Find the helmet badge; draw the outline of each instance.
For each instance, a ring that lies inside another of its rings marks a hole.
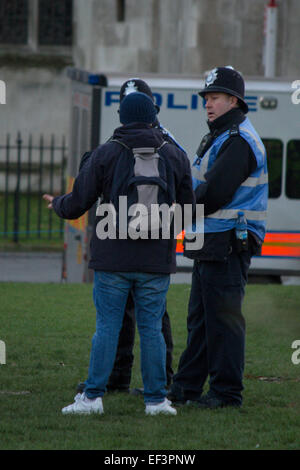
[[[209,86],[214,83],[217,78],[217,74],[218,72],[217,68],[212,69],[206,79],[205,84],[206,87]]]
[[[134,81],[131,81],[126,84],[126,89],[125,87],[124,94],[125,96],[133,92],[137,92],[138,91],[138,87],[136,85]]]

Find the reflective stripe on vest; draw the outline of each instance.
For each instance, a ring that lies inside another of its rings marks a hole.
[[[236,219],[237,215],[240,210],[241,209],[221,209],[212,214],[206,216],[207,218],[222,219],[224,220],[229,219]],[[262,221],[266,219],[267,213],[266,211],[259,211],[243,210],[245,216],[248,222],[249,221],[251,220],[256,221]]]
[[[214,213],[204,217],[204,222],[205,232],[220,232],[229,230],[234,228],[238,211],[243,211],[247,220],[248,229],[252,230],[262,241],[264,239],[268,192],[268,178],[266,156],[266,152],[263,143],[247,117],[239,127],[239,133],[248,143],[252,150],[257,162],[257,167],[253,173],[242,183],[235,193],[231,202]],[[192,169],[193,185],[194,189],[206,181],[205,175],[214,163],[217,157],[219,151],[224,142],[230,137],[230,131],[227,130],[216,138],[211,147],[209,148],[200,161],[197,155]]]

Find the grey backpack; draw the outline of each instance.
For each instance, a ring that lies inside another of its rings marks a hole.
[[[110,199],[116,210],[116,222],[117,230],[120,231],[120,216],[124,218],[125,200],[126,202],[126,224],[128,229],[136,230],[138,224],[141,238],[150,238],[150,235],[160,230],[161,226],[161,213],[157,210],[159,206],[164,205],[172,206],[175,201],[175,191],[174,180],[168,160],[162,151],[163,147],[169,142],[164,141],[160,147],[156,148],[151,147],[133,148],[132,149],[120,141],[113,139],[124,147],[127,151],[121,153],[115,167],[111,192]],[[124,205],[120,206],[120,196],[127,196],[124,200]],[[122,215],[119,213],[122,209]]]

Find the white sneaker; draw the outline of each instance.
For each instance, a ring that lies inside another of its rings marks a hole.
[[[74,403],[67,406],[62,409],[62,414],[86,414],[97,413],[102,414],[104,413],[102,400],[101,396],[94,399],[90,399],[83,393],[81,394],[77,394],[74,399]]]
[[[146,405],[146,407],[145,411],[146,415],[154,415],[162,413],[165,414],[176,415],[177,413],[176,409],[170,406],[171,402],[167,399],[166,398],[163,402],[156,404],[151,404]]]

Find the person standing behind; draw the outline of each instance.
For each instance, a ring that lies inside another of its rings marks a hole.
[[[170,273],[176,271],[176,238],[150,238],[120,237],[108,232],[108,236],[103,238],[99,228],[104,218],[97,214],[91,244],[91,256],[89,268],[94,270],[94,301],[96,309],[96,331],[93,337],[88,375],[83,393],[75,397],[75,402],[61,409],[64,414],[75,413],[103,413],[102,399],[113,367],[126,304],[129,292],[133,292],[137,325],[140,334],[141,366],[144,390],[145,413],[152,415],[163,413],[175,415],[176,411],[166,398],[166,347],[162,332],[162,320],[165,310],[166,297],[170,280]],[[60,217],[70,219],[79,217],[93,206],[101,195],[106,203],[112,200],[112,188],[116,186],[127,187],[127,173],[117,171],[121,168],[129,171],[134,162],[134,171],[139,171],[142,161],[133,160],[133,149],[139,149],[141,153],[154,148],[159,156],[157,168],[165,167],[165,190],[169,195],[169,188],[174,188],[176,203],[182,207],[186,204],[194,204],[194,198],[189,161],[185,153],[176,147],[165,142],[161,132],[153,127],[157,112],[152,100],[143,93],[137,92],[129,94],[122,102],[120,108],[120,121],[123,125],[115,130],[112,140],[98,147],[79,173],[75,180],[72,192],[66,195],[54,197],[45,193],[44,198]],[[126,210],[122,215],[127,218],[129,211]],[[169,206],[175,201],[169,198]],[[158,179],[153,176],[152,184]],[[99,210],[104,207],[100,203]]]
[[[188,336],[186,350],[182,353],[169,395],[171,401],[183,404],[191,401],[200,408],[216,408],[226,406],[242,406],[242,400],[245,342],[245,321],[241,311],[251,256],[259,254],[264,239],[268,192],[268,179],[266,153],[263,143],[250,121],[245,115],[249,110],[244,98],[244,80],[240,73],[229,66],[214,68],[207,77],[204,88],[199,94],[204,98],[210,132],[203,139],[200,145],[192,168],[193,182],[197,204],[204,204],[204,244],[201,250],[184,252],[185,256],[194,259],[192,281],[187,320]],[[203,395],[203,387],[209,376],[209,389],[207,394]]]

